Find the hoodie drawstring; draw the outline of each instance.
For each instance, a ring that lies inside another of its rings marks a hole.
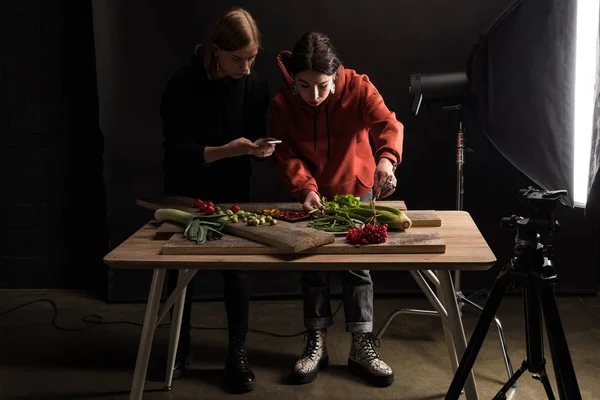
[[[313,108],[314,115],[313,120],[313,124],[314,142],[314,148],[315,156],[317,153],[317,112],[315,108]]]
[[[327,135],[328,143],[327,156],[329,160],[331,156],[331,150],[330,152],[331,147],[330,132],[329,125],[329,121],[328,114],[329,116],[328,109],[328,104],[326,107],[326,123]]]
[[[325,111],[326,119],[327,141],[328,141],[327,156],[329,160],[331,156],[331,140],[330,136],[329,117],[328,107],[327,105]],[[317,152],[317,118],[318,114],[316,109],[314,109],[313,127],[314,139],[314,149],[315,155]]]

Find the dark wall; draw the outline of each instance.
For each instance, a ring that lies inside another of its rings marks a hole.
[[[72,287],[106,291],[106,268],[101,261],[107,250],[107,231],[105,221],[104,188],[102,176],[102,152],[103,138],[98,126],[98,118],[91,4],[85,2],[5,1],[0,8],[1,33],[0,38],[0,181],[2,185],[0,192],[0,287],[22,288]]]

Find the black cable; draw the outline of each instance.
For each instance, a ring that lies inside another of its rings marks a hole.
[[[81,328],[67,328],[57,325],[56,321],[58,317],[58,309],[54,301],[49,299],[40,299],[27,302],[2,312],[0,312],[0,317],[7,314],[29,305],[37,303],[49,303],[53,309],[53,317],[51,322],[53,327],[62,331],[71,331],[71,332],[88,330],[98,325],[104,325],[127,324],[142,327],[143,324],[130,321],[103,321],[101,316],[97,314],[92,314],[82,317],[81,321],[89,326]],[[249,328],[249,332],[263,334],[268,336],[284,338],[303,335],[306,331],[303,331],[291,334],[281,334]],[[192,329],[205,330],[228,330],[228,327],[210,327],[196,326],[192,325]],[[333,314],[335,316],[342,306],[343,302],[341,302]],[[159,327],[166,327],[170,326],[170,322],[164,324],[160,324]]]

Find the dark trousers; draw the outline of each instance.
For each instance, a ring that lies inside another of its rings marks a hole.
[[[247,271],[239,270],[224,270],[222,273],[224,288],[224,300],[230,336],[233,333],[247,333],[248,329],[249,301],[250,294],[249,275]],[[191,314],[192,302],[194,291],[194,278],[187,287],[183,313],[180,340],[189,339],[191,324]],[[178,270],[169,270],[167,278],[168,292],[172,293],[177,284]]]
[[[373,283],[368,270],[349,270],[338,272],[342,274],[343,282],[343,299],[346,327],[346,331],[358,333],[370,333],[373,328]],[[304,322],[306,327],[310,329],[320,329],[327,328],[333,324],[333,318],[330,303],[330,287],[329,278],[331,271],[304,271],[301,278],[304,304]]]

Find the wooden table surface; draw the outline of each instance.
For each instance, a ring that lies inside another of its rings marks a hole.
[[[120,245],[105,256],[104,260],[110,267],[121,268],[219,269],[294,270],[325,269],[330,270],[362,269],[377,270],[402,270],[417,269],[440,270],[486,270],[495,264],[496,258],[469,214],[464,211],[438,211],[442,221],[442,227],[413,227],[414,231],[437,232],[444,238],[447,252],[438,254],[335,254],[311,255],[307,254],[285,255],[161,255],[161,249],[167,240],[158,240],[154,238],[158,224],[154,221],[149,222]]]

